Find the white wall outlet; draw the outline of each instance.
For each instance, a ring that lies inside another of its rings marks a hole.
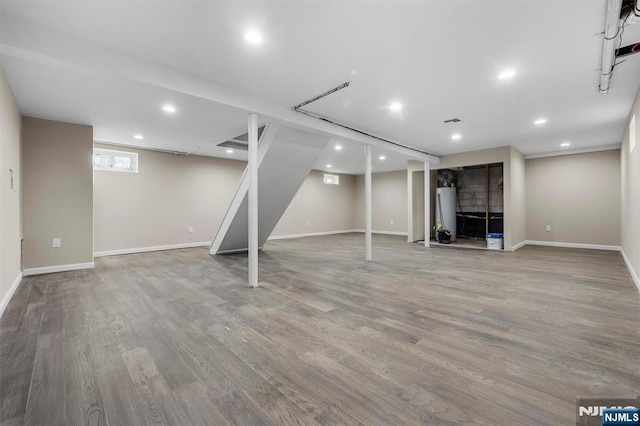
[[[55,248],[60,248],[61,246],[61,238],[53,238],[52,241],[52,247]]]
[[[394,221],[392,218],[390,221],[391,226],[392,225],[394,225]]]
[[[552,228],[551,229],[551,225],[546,225],[546,229],[545,227],[546,232],[551,232]]]
[[[188,231],[189,233],[193,233],[194,232],[194,228],[193,226],[189,226]]]
[[[310,225],[310,221],[307,220],[306,222],[306,226],[309,226]]]

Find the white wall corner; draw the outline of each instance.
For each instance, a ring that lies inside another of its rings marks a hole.
[[[634,269],[626,254],[623,249],[620,249],[624,261],[629,271],[634,283],[640,293],[640,277],[636,271]]]
[[[9,290],[0,303],[0,318],[2,317],[10,301],[17,290],[22,280],[23,274],[19,273],[12,284]]]
[[[50,273],[63,272],[86,269],[91,269],[95,267],[95,262],[89,262],[87,263],[83,263],[51,266],[25,269],[22,274],[23,277]]]

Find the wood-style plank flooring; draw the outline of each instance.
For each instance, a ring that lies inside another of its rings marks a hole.
[[[260,256],[261,289],[246,287],[246,255],[210,256],[205,248],[97,258],[95,269],[25,278],[0,321],[0,425],[135,425],[392,424],[575,425],[575,398],[582,395],[636,395],[640,393],[640,298],[619,253],[557,248],[525,247],[514,253],[471,250],[426,249],[393,236],[374,236],[374,262],[365,263],[362,233],[269,242]]]

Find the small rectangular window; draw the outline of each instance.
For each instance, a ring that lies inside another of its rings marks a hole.
[[[324,174],[324,184],[339,185],[339,175]]]
[[[94,153],[93,164],[95,170],[118,171],[134,173],[138,173],[138,154],[133,152],[118,151],[94,148]]]

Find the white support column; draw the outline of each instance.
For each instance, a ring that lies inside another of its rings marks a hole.
[[[424,162],[424,222],[425,220],[424,227],[425,230],[424,243],[425,248],[430,246],[431,228],[431,220],[430,213],[431,215],[430,200],[430,162]]]
[[[249,177],[248,200],[248,279],[250,287],[258,287],[258,135],[257,114],[249,114],[248,119],[248,163]]]
[[[366,145],[365,152],[365,226],[365,243],[366,261],[372,261],[372,198],[371,191],[372,193],[371,173],[372,169],[371,160],[371,145]]]

